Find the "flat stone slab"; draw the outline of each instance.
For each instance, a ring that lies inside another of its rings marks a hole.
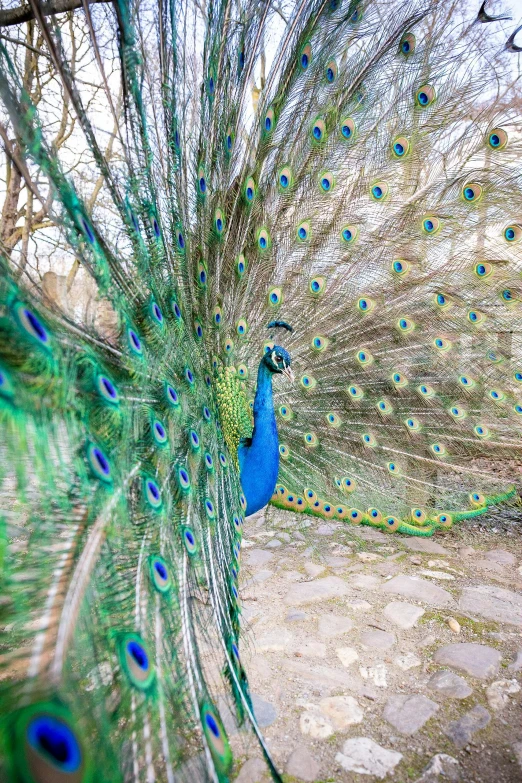
[[[410,550],[418,552],[433,554],[450,555],[451,553],[440,544],[430,538],[422,538],[413,536],[415,537],[401,537],[401,543],[404,543]]]
[[[374,649],[383,650],[388,649],[394,645],[396,641],[395,635],[378,629],[374,629],[361,632],[360,641],[363,647],[367,649]]]
[[[464,748],[471,740],[475,732],[487,726],[490,721],[491,717],[488,711],[480,705],[476,705],[473,709],[468,712],[457,721],[450,722],[445,732],[458,748]]]
[[[318,779],[320,775],[320,766],[306,747],[297,747],[291,754],[286,763],[286,773],[306,783],[312,783]]]
[[[512,748],[514,752],[520,768],[522,771],[522,742],[517,742],[512,744]]]
[[[387,688],[387,668],[385,664],[381,662],[382,663],[377,663],[372,667],[359,666],[359,671],[362,677],[366,680],[371,680],[376,687],[383,688]]]
[[[436,754],[431,760],[420,777],[414,783],[442,783],[441,779],[446,783],[458,783],[461,779],[458,760],[446,754]]]
[[[350,590],[347,584],[339,577],[331,576],[309,582],[293,584],[284,599],[285,604],[293,606],[310,603],[346,596],[350,594]]]
[[[516,561],[516,556],[506,550],[498,549],[488,551],[484,555],[484,559],[499,563],[503,565],[511,566],[515,565]]]
[[[368,574],[358,573],[351,576],[349,581],[352,586],[361,589],[365,589],[372,590],[380,585],[382,580],[375,576]]]
[[[322,699],[319,704],[319,708],[321,712],[330,722],[336,731],[341,731],[352,725],[358,724],[363,721],[364,714],[356,699],[351,696],[335,696]]]
[[[279,628],[273,627],[257,637],[256,640],[256,649],[260,651],[281,652],[287,649],[292,645],[294,638],[291,632],[284,628]]]
[[[274,705],[270,702],[255,694],[252,694],[252,704],[257,723],[261,727],[267,727],[274,723],[277,718],[277,711]]]
[[[403,757],[401,753],[384,748],[369,738],[365,737],[358,737],[347,740],[343,745],[342,752],[336,754],[335,759],[345,771],[367,775],[371,775],[379,779],[384,779],[387,775],[392,773]]]
[[[261,569],[255,573],[252,577],[245,582],[243,586],[245,589],[254,584],[259,583],[266,581],[273,576],[274,572],[270,570],[266,569]]]
[[[373,607],[370,603],[363,599],[355,598],[348,602],[348,606],[354,611],[359,612],[366,612],[370,611]]]
[[[342,568],[348,565],[350,562],[348,558],[340,556],[329,556],[324,559],[327,565],[332,568]]]
[[[312,639],[308,639],[299,643],[293,648],[294,654],[300,657],[319,657],[324,659],[326,656],[326,645]]]
[[[479,679],[485,679],[495,675],[498,670],[502,656],[497,650],[491,647],[474,643],[454,643],[442,647],[437,650],[434,656],[435,662],[441,665],[446,665],[463,671],[470,675]]]
[[[384,709],[383,716],[396,730],[405,735],[412,735],[422,727],[435,713],[440,708],[435,702],[421,695],[393,694],[389,699]]]
[[[339,669],[324,665],[320,665],[312,664],[310,660],[294,659],[288,659],[281,662],[285,669],[316,686],[323,686],[329,689],[334,689],[345,688],[349,690],[354,689],[361,682],[346,670]]]
[[[306,572],[312,578],[316,577],[325,571],[325,566],[317,564],[310,561],[306,561],[303,565]]]
[[[265,544],[265,548],[268,549],[274,549],[279,547],[283,544],[278,539],[274,538],[273,538]]]
[[[503,565],[493,560],[481,559],[480,560],[474,559],[473,564],[473,569],[483,572],[486,572],[486,576],[490,574],[496,574],[500,576],[506,576],[507,574],[506,567]]]
[[[503,588],[491,585],[480,585],[475,587],[467,587],[463,589],[459,602],[460,609],[473,615],[519,627],[522,627],[522,595]]]
[[[415,599],[436,607],[455,607],[455,602],[450,593],[439,586],[426,580],[401,574],[394,577],[379,588],[388,595],[400,595],[406,598]]]
[[[518,650],[511,664],[508,666],[508,670],[512,672],[517,672],[522,670],[522,650]]]
[[[520,692],[520,686],[516,679],[509,680],[503,679],[492,683],[486,690],[486,695],[490,708],[497,712],[509,704],[510,696]]]
[[[307,619],[307,615],[304,611],[298,610],[290,609],[287,614],[285,618],[286,622],[298,622],[303,621]]]
[[[330,524],[326,523],[318,526],[314,532],[319,535],[328,536],[333,535],[339,525],[334,524]]]
[[[413,653],[409,652],[395,658],[394,661],[395,664],[404,671],[408,671],[409,669],[414,668],[421,665],[422,661]]]
[[[350,528],[350,532],[355,536],[362,539],[381,543],[390,543],[390,536],[375,529],[363,526],[354,526]]]
[[[328,614],[320,616],[318,628],[319,635],[325,638],[331,638],[342,635],[352,630],[353,626],[353,621],[348,617],[340,615]]]
[[[391,602],[383,610],[384,615],[395,625],[405,630],[413,627],[421,616],[425,614],[425,610],[420,607],[404,602]]]
[[[464,699],[471,695],[473,690],[463,678],[453,672],[446,670],[441,670],[433,674],[428,681],[427,686],[442,696],[449,698]]]
[[[343,666],[348,667],[357,660],[360,658],[357,652],[354,648],[346,647],[336,649],[336,654]]]
[[[260,549],[250,549],[246,555],[247,561],[250,566],[256,567],[260,567],[265,565],[273,558],[273,554],[264,550]]]
[[[266,762],[260,758],[252,758],[245,762],[240,771],[234,783],[261,783],[267,779],[267,774],[266,776],[267,769]]]
[[[310,708],[300,715],[299,726],[303,735],[308,735],[313,739],[326,739],[334,733],[334,729],[332,723],[323,715],[315,705],[309,705]]]

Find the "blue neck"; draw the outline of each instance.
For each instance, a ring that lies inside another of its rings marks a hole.
[[[272,373],[268,368],[264,361],[261,360],[258,371],[256,393],[254,403],[254,426],[251,444],[247,446],[241,445],[238,450],[241,485],[247,501],[246,515],[252,514],[262,508],[270,501],[276,485],[279,467],[279,447],[276,421],[273,404],[272,385]]]

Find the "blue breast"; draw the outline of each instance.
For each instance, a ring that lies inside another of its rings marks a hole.
[[[254,402],[254,426],[251,445],[247,446],[241,445],[238,450],[238,456],[242,489],[247,501],[246,515],[252,514],[264,507],[270,501],[276,485],[279,467],[279,448],[277,427],[273,404],[272,389],[272,374],[262,361],[259,367],[256,394]]]

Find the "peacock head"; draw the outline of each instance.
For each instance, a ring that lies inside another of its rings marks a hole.
[[[271,349],[266,352],[262,360],[272,373],[284,374],[292,383],[294,380],[294,375],[290,365],[291,365],[291,358],[289,352],[280,346],[274,345]]]

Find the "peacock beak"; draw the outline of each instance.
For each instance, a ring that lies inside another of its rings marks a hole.
[[[290,366],[285,365],[283,369],[282,368],[282,372],[292,383],[295,381],[295,377],[293,372]]]

